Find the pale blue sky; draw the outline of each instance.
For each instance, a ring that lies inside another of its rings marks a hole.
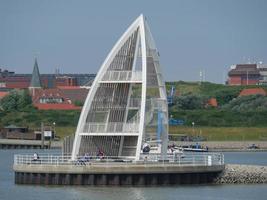
[[[231,64],[239,63],[251,60],[267,62],[267,0],[164,0],[160,1],[152,0],[135,0],[131,1],[121,0],[98,0],[94,1],[84,0],[48,0],[44,1],[38,0],[0,0],[0,68],[6,68],[21,73],[31,73],[34,62],[34,56],[38,51],[38,60],[41,73],[53,73],[58,66],[61,72],[68,73],[96,73],[110,50],[117,40],[131,23],[142,13],[146,16],[159,51],[161,56],[161,63],[164,74],[166,80],[199,80],[199,70],[204,68],[206,75],[206,80],[214,82],[222,83],[223,75]]]

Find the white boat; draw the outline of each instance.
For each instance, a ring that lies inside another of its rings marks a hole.
[[[187,151],[192,152],[208,152],[208,147],[205,148],[198,144],[194,145],[184,146],[180,147],[184,150],[182,151],[186,151],[189,152]]]

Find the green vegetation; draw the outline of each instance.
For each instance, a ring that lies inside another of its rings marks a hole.
[[[175,97],[174,104],[169,111],[173,118],[182,119],[185,121],[185,125],[192,126],[192,121],[199,126],[224,127],[267,127],[267,122],[266,118],[267,114],[267,97],[256,95],[238,97],[241,90],[245,88],[251,88],[260,87],[266,89],[266,87],[260,86],[229,86],[218,84],[209,83],[205,82],[200,85],[197,83],[174,82],[166,84],[168,89],[171,85],[175,85],[176,89],[180,96]],[[207,100],[212,97],[216,97],[218,104],[218,108],[213,108],[207,105]]]
[[[79,100],[75,100],[74,103],[75,106],[81,106],[79,107],[83,106],[84,102],[83,102]]]
[[[56,128],[56,133],[57,137],[60,137],[61,139],[67,136],[75,134],[76,129],[76,125],[74,126],[69,126],[61,127],[63,126],[57,127]]]
[[[237,112],[243,112],[247,111],[251,112],[258,112],[267,111],[267,98],[266,96],[258,95],[252,95],[248,96],[245,96],[237,98],[234,99],[227,104],[222,107],[222,109],[227,110],[229,110]]]
[[[178,109],[188,110],[201,109],[205,108],[206,103],[208,99],[206,96],[196,95],[188,94],[190,95],[185,95],[176,97],[175,100],[175,108]]]
[[[28,90],[14,90],[10,92],[10,94],[1,99],[0,106],[1,107],[3,111],[9,112],[14,111],[26,111],[32,109],[32,101],[30,96],[28,92]]]
[[[267,120],[266,122],[267,111],[244,111],[240,112],[228,110],[218,109],[209,109],[203,110],[205,109],[201,110],[186,110],[172,111],[171,114],[175,119],[181,119],[185,120],[185,124],[189,126],[193,126],[190,124],[194,121],[196,125],[201,126],[222,127],[220,126],[227,127],[267,127]]]
[[[71,111],[67,110],[68,111],[62,110],[63,111],[57,110],[39,110],[35,109],[32,105],[31,98],[29,95],[27,90],[21,91],[13,90],[9,95],[3,98],[0,102],[0,127],[3,127],[12,124],[19,126],[29,127],[32,129],[36,129],[40,128],[42,122],[48,126],[52,126],[54,122],[56,123],[57,135],[62,136],[66,135],[73,134],[77,125],[80,113],[80,111],[75,110]]]
[[[49,111],[32,109],[26,112],[24,111],[18,112],[20,111],[8,112],[0,112],[0,116],[4,117],[1,117],[0,126],[5,126],[9,124],[14,124],[19,126],[40,127],[41,122],[43,122],[46,124],[51,124],[55,122],[57,126],[76,126],[77,124],[80,113],[80,111],[68,111],[48,110]]]
[[[255,95],[242,97],[238,97],[241,90],[245,88],[253,88],[258,87],[267,88],[260,86],[228,86],[220,84],[215,84],[206,82],[201,84],[195,83],[178,81],[180,82],[171,82],[166,84],[167,90],[170,90],[171,85],[175,85],[178,95],[174,100],[174,105],[169,109],[169,113],[173,118],[185,120],[185,126],[180,126],[170,127],[170,134],[179,134],[200,135],[205,137],[209,140],[263,140],[267,139],[267,97]],[[63,138],[64,136],[74,134],[78,122],[80,111],[37,110],[32,106],[31,99],[27,91],[18,91],[14,90],[0,101],[0,127],[12,124],[19,126],[27,126],[33,129],[40,128],[41,121],[48,125],[52,125],[55,121],[57,135]],[[207,100],[214,96],[218,102],[218,107],[214,108],[207,105]],[[76,105],[82,106],[81,102],[75,102]],[[194,133],[192,126],[193,121],[195,124]],[[149,93],[153,93],[152,89]]]
[[[196,127],[193,129],[192,127],[184,126],[172,126],[169,128],[170,134],[184,134],[194,136],[199,136],[203,137],[208,141],[255,141],[262,140],[266,141],[267,139],[267,127],[214,127]]]

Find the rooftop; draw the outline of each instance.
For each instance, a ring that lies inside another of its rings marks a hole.
[[[240,92],[239,96],[243,96],[254,95],[261,95],[266,96],[267,94],[267,92],[262,88],[250,88],[248,89],[244,89]]]

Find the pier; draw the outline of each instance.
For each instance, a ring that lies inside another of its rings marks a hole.
[[[15,183],[18,184],[33,184],[56,185],[141,185],[164,185],[187,184],[194,184],[209,183],[213,182],[224,169],[224,160],[222,154],[189,154],[182,157],[178,156],[169,155],[167,159],[161,159],[161,156],[157,155],[144,156],[142,160],[138,161],[131,160],[122,157],[118,158],[110,157],[101,158],[93,157],[90,160],[81,162],[79,159],[72,161],[70,156],[54,155],[40,155],[38,160],[34,161],[32,155],[15,155],[14,159]]]

